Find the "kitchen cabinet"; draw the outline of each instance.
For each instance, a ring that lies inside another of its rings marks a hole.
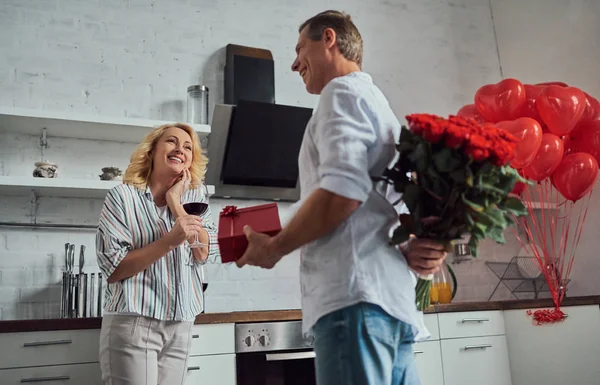
[[[206,384],[215,385],[236,385],[235,324],[213,324],[211,325],[194,325],[192,331],[192,341],[190,349],[185,385],[202,385]]]
[[[597,305],[564,307],[562,309],[569,317],[563,322],[538,326],[533,325],[531,316],[527,315],[527,310],[508,310],[504,312],[508,348],[513,385],[553,385],[576,384],[600,384],[600,307]]]
[[[443,384],[443,379],[442,358],[439,339],[438,340],[430,341],[416,343],[413,348],[418,372],[421,381],[421,385],[439,385]]]
[[[101,385],[101,376],[99,362],[99,329],[73,330],[8,333],[0,333],[0,385],[47,382],[74,385]],[[185,384],[236,385],[236,378],[234,324],[214,324],[210,325],[194,325],[192,329],[192,337]]]
[[[511,385],[511,379],[509,361],[506,340],[506,336],[489,336],[485,337],[475,337],[441,340],[441,350],[443,359],[444,385],[474,385],[484,383],[488,385]]]
[[[73,330],[17,333],[8,333],[0,334],[0,369],[84,363],[98,362],[99,346],[99,338],[100,330]]]
[[[235,354],[235,324],[208,324],[206,325],[194,325],[192,329],[192,340],[190,348],[190,356],[212,355],[219,354]]]
[[[413,347],[417,368],[422,385],[438,385],[443,384],[442,358],[440,348],[438,314],[424,314],[424,324],[432,336],[427,341],[415,343]]]
[[[62,365],[33,367],[0,370],[0,383],[3,385],[19,385],[31,383],[44,383],[68,385],[102,385],[101,378],[100,368],[98,363],[89,363],[87,364]]]
[[[499,311],[478,311],[432,314],[426,315],[425,323],[432,336],[428,341],[415,344],[413,348],[422,385],[467,385],[485,383],[489,385],[511,385],[511,379],[503,313]]]
[[[185,385],[236,385],[236,377],[235,354],[224,354],[220,355],[210,355],[190,357],[188,361],[188,367],[185,381]]]

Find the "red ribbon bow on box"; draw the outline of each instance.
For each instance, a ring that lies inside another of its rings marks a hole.
[[[221,215],[231,217],[237,216],[238,212],[237,206],[232,205],[228,205],[223,208],[221,212]],[[234,234],[234,221],[232,217],[230,225],[230,235],[233,236]]]
[[[227,205],[229,206],[226,206],[222,209],[221,214],[224,216],[232,216],[237,215],[237,206],[231,205]]]

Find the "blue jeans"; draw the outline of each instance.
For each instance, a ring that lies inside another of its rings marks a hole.
[[[314,328],[314,348],[316,355],[315,361],[317,385],[420,385],[412,344],[414,336],[409,325],[391,316],[378,306],[367,303],[361,303],[333,312],[319,319]]]

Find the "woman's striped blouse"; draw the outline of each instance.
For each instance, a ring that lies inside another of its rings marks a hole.
[[[170,252],[143,271],[129,278],[107,285],[104,297],[104,311],[114,313],[132,313],[161,320],[191,321],[203,310],[202,283],[199,272],[200,265],[193,257],[190,249],[184,243]],[[141,190],[131,185],[123,184],[112,188],[108,193],[100,217],[96,240],[96,245],[98,265],[106,277],[110,276],[129,251],[143,247],[161,238],[171,230],[175,220],[169,209],[162,210],[155,205],[150,189]],[[210,238],[209,259],[213,260],[218,256],[217,229],[213,221],[210,208],[201,216]],[[188,189],[182,197],[182,203],[193,202],[209,202],[204,188]]]

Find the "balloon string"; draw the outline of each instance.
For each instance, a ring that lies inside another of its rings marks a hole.
[[[580,211],[579,218],[577,222],[577,228],[575,232],[575,238],[573,243],[573,247],[571,251],[571,257],[567,266],[566,274],[564,274],[564,284],[563,286],[566,290],[566,281],[570,276],[575,258],[577,248],[580,242],[582,233],[583,233],[584,224],[586,220],[589,206],[589,202],[593,193],[593,188],[586,196],[584,201],[580,207],[583,209]],[[565,290],[563,290],[561,294],[561,302],[565,295]]]

